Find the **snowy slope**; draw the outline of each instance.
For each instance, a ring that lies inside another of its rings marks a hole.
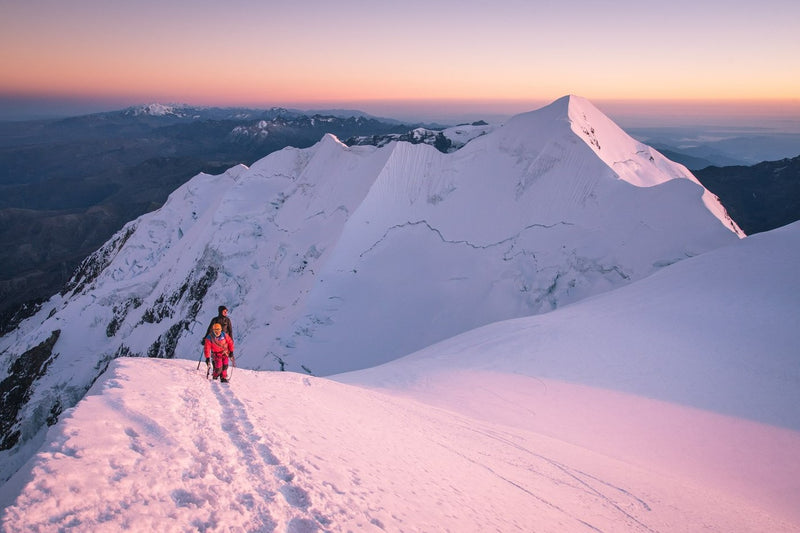
[[[443,154],[429,146],[395,143],[382,147],[346,147],[330,134],[308,150],[287,149],[271,154],[248,168],[239,165],[220,176],[199,175],[174,192],[161,209],[132,221],[83,265],[67,290],[43,305],[39,313],[0,340],[0,367],[5,373],[0,392],[6,400],[0,420],[0,456],[3,480],[27,457],[17,446],[35,447],[44,427],[79,400],[97,376],[115,357],[130,355],[197,359],[200,339],[220,303],[231,309],[239,364],[250,369],[284,369],[326,375],[370,367],[407,354],[448,337],[491,322],[545,312],[643,278],[672,263],[738,240],[740,232],[685,168],[669,162],[652,149],[631,139],[586,100],[570,95],[543,109],[516,117],[451,154]]]
[[[621,531],[800,532],[800,365],[795,348],[800,338],[796,323],[800,284],[793,271],[800,258],[800,222],[673,265],[644,280],[541,316],[506,321],[482,327],[382,366],[325,379],[298,374],[234,369],[230,385],[207,381],[195,362],[120,358],[114,361],[85,398],[50,430],[44,447],[0,492],[3,530],[117,531],[121,529],[171,531],[539,531],[544,532]]]
[[[488,325],[436,344],[384,365],[335,377],[346,382],[388,387],[431,382],[439,372],[447,373],[456,368],[514,373],[548,378],[657,399],[800,431],[800,329],[796,328],[800,304],[800,280],[796,271],[800,261],[800,221],[788,226],[754,236],[669,267],[641,281],[546,314]]]
[[[800,357],[797,318],[800,307],[800,280],[795,272],[800,261],[800,222],[735,243],[671,266],[647,279],[544,315],[506,321],[479,328],[381,366],[333,377],[340,382],[380,389],[481,419],[547,435],[582,447],[711,486],[724,487],[726,491],[796,521],[792,531],[800,531]]]

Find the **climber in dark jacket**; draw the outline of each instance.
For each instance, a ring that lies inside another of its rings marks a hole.
[[[213,325],[219,323],[222,327],[222,331],[229,337],[233,338],[232,323],[230,319],[227,315],[228,311],[226,306],[219,306],[218,311],[218,315],[213,318],[209,324],[207,329],[206,336],[211,335]]]

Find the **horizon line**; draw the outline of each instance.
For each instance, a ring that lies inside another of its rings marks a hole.
[[[155,104],[204,108],[230,108],[263,109],[282,108],[310,111],[325,109],[357,111],[378,117],[417,122],[438,122],[472,117],[476,120],[508,117],[543,107],[569,94],[550,99],[542,98],[468,98],[464,97],[444,98],[410,98],[404,99],[380,98],[347,100],[323,99],[304,101],[228,101],[221,99],[196,101],[176,99],[116,96],[4,94],[0,93],[0,122],[69,118]],[[585,98],[610,116],[626,119],[653,120],[668,119],[672,122],[684,118],[696,124],[699,119],[769,119],[800,123],[800,98],[765,99],[759,98],[732,98],[718,99],[696,98],[657,98],[647,97],[593,98],[576,95]]]

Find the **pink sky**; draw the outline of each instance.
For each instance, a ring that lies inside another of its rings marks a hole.
[[[100,0],[11,2],[3,0],[0,27],[0,97],[73,100],[129,104],[159,101],[221,106],[354,107],[378,114],[426,112],[461,113],[465,110],[511,114],[535,108],[566,94],[577,94],[595,101],[713,101],[728,104],[763,102],[782,113],[800,110],[800,77],[792,66],[800,53],[796,29],[800,6],[787,0],[767,0],[754,7],[718,2],[661,2],[624,0],[610,4],[580,0],[566,0],[552,4],[515,0],[492,2],[443,0],[435,3],[411,0],[395,5],[355,0],[338,2],[268,3],[239,0],[223,3],[178,1],[111,3]]]

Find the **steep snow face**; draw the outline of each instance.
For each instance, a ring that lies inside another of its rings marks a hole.
[[[575,96],[568,96],[561,100],[568,100],[568,113],[573,131],[584,139],[595,152],[620,178],[634,185],[645,187],[658,185],[672,179],[687,179],[699,185],[699,180],[684,166],[671,161],[656,150],[633,139],[623,132],[617,125],[585,99]],[[709,211],[726,224],[740,237],[746,236],[729,216],[716,195],[704,188],[703,201]],[[651,172],[654,165],[659,172]],[[599,138],[604,139],[604,145],[600,144]]]
[[[699,201],[705,190],[693,179],[681,179],[682,170],[675,166],[668,175],[647,157],[641,165],[649,164],[649,188],[624,180],[577,135],[568,118],[573,106],[562,109],[563,100],[548,108],[515,119],[495,133],[474,140],[458,153],[444,155],[427,147],[398,144],[356,212],[348,219],[337,246],[319,273],[320,280],[308,298],[313,313],[285,346],[305,355],[307,367],[316,372],[332,373],[345,356],[355,366],[366,367],[481,324],[512,317],[540,313],[646,276],[658,268],[736,239],[738,227],[716,217]],[[641,151],[641,146],[618,130],[597,133],[606,145]],[[370,309],[366,323],[364,309]]]
[[[547,378],[636,395],[751,420],[800,432],[800,330],[795,326],[800,297],[800,281],[795,270],[800,261],[800,221],[782,228],[759,234],[668,267],[641,281],[542,315],[500,322],[477,328],[381,366],[335,376],[341,382],[394,389],[424,389],[437,381],[436,376],[481,370]]]
[[[703,204],[704,189],[680,168],[643,150],[586,101],[571,96],[538,111],[522,115],[448,155],[429,146],[393,143],[383,147],[347,147],[329,134],[310,149],[284,149],[249,167],[237,166],[221,176],[199,175],[173,193],[161,209],[135,220],[84,263],[67,291],[52,298],[38,313],[0,341],[0,352],[7,377],[1,386],[17,395],[4,412],[0,450],[32,439],[40,429],[77,401],[109,360],[122,355],[199,358],[199,342],[219,304],[227,305],[233,320],[238,364],[255,369],[288,369],[324,375],[373,366],[401,356],[458,333],[495,321],[545,312],[650,275],[663,266],[737,240],[736,227]],[[612,161],[636,161],[636,171],[623,164],[626,180]],[[12,362],[36,361],[11,375]]]
[[[532,174],[536,175],[543,166],[547,166],[550,158],[558,160],[560,147],[550,145],[557,136],[547,132],[554,128],[568,128],[590,148],[617,178],[638,187],[650,187],[663,184],[672,180],[688,180],[702,187],[700,183],[686,167],[671,161],[651,147],[637,141],[629,136],[611,120],[585,99],[574,95],[570,95],[561,98],[546,108],[513,117],[505,127],[505,135],[514,144],[516,153],[540,154],[532,163]],[[708,210],[712,213],[740,237],[744,237],[744,233],[729,216],[715,195],[703,188],[703,201]],[[532,137],[524,133],[538,130],[546,134]]]

